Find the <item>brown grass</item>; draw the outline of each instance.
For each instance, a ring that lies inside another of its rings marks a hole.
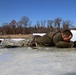
[[[0,35],[0,39],[9,38],[27,38],[31,36],[33,34],[21,34],[19,35]]]

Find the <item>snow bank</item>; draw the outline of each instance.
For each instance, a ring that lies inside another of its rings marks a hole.
[[[71,30],[71,31],[73,35],[73,37],[72,37],[71,41],[76,41],[76,30]]]
[[[23,38],[15,39],[11,38],[13,39],[5,39],[7,40],[15,41],[19,41],[24,40]],[[4,39],[0,39],[1,40],[3,41]]]
[[[47,33],[33,33],[33,35],[38,35],[42,36],[46,34]]]

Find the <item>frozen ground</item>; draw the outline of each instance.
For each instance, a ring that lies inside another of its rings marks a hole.
[[[33,48],[29,47],[23,47],[21,48],[4,48],[0,49],[0,75],[76,75],[76,49],[74,48],[67,48],[61,49],[63,48],[44,47]]]

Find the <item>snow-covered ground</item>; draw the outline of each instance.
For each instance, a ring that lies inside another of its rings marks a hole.
[[[7,40],[18,41],[25,40],[22,38],[18,38],[20,39],[16,38],[18,39],[11,38],[13,39],[6,39]],[[4,39],[0,39],[1,40],[3,41]]]
[[[26,47],[21,48],[23,47],[19,48],[4,48],[0,49],[0,75],[76,75],[76,49],[74,48],[63,48],[65,49],[60,48],[40,47],[36,48]]]
[[[70,40],[75,41],[76,41],[76,30],[71,30],[71,31],[73,35],[72,39]]]
[[[33,35],[39,35],[42,36],[47,34],[45,33],[33,33]]]

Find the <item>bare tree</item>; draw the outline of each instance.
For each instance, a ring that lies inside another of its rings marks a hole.
[[[53,31],[53,20],[48,20],[47,22],[47,26],[49,31]]]
[[[60,18],[56,18],[55,20],[55,24],[54,27],[58,30],[56,31],[60,30],[60,26],[62,19]]]
[[[8,27],[9,24],[7,23],[3,23],[2,30],[3,35],[4,34],[7,34],[9,30]]]
[[[72,22],[73,21],[68,20],[67,21],[63,21],[63,29],[73,28],[71,27],[73,27]]]
[[[12,20],[9,24],[10,27],[12,31],[12,35],[13,34],[17,33],[15,32],[17,27],[17,22],[14,20]]]
[[[23,16],[20,21],[22,22],[23,32],[24,34],[28,32],[27,29],[31,24],[31,22],[29,18],[25,16]]]
[[[43,27],[44,28],[46,24],[46,20],[41,20],[41,27]]]
[[[18,34],[22,34],[23,32],[22,21],[19,21],[18,24]]]
[[[21,18],[21,21],[24,28],[25,26],[25,28],[30,26],[31,24],[31,22],[28,17],[24,16]]]

